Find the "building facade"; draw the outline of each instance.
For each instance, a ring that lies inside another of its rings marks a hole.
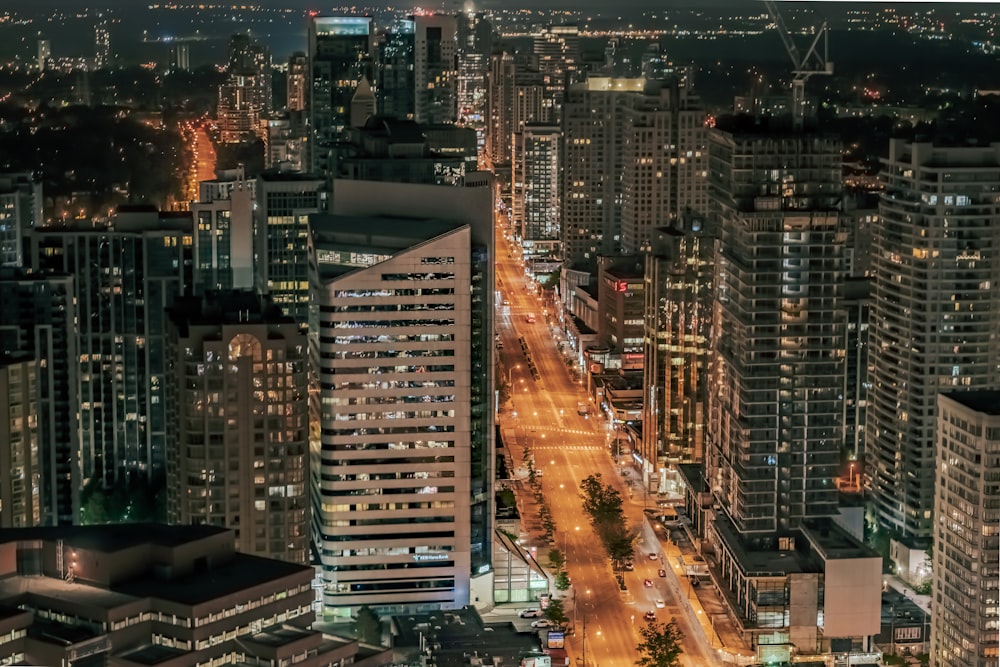
[[[317,177],[297,172],[281,171],[267,171],[258,176],[256,187],[255,228],[254,243],[256,266],[255,280],[259,291],[270,295],[283,312],[304,327],[308,318],[309,289],[308,284],[308,215],[326,210],[328,199],[324,181]]]
[[[1000,616],[997,605],[1000,594],[1000,389],[939,394],[938,401],[935,468],[934,549],[932,570],[934,609],[931,644],[931,664],[935,667],[996,667],[1000,662],[997,638],[1000,631]]]
[[[0,354],[0,470],[5,471],[0,476],[0,528],[32,527],[42,524],[40,451],[38,437],[38,410],[36,380],[37,361],[29,355],[10,356]]]
[[[312,131],[309,149],[309,170],[320,175],[327,169],[327,153],[349,124],[350,104],[359,82],[363,78],[372,81],[372,19],[368,17],[340,16],[312,16],[308,24],[308,55],[309,68],[306,105],[309,125]]]
[[[995,335],[1000,326],[1000,227],[995,223],[1000,211],[1000,145],[951,148],[892,140],[882,173],[885,186],[879,205],[880,224],[875,231],[873,262],[874,283],[870,340],[872,370],[867,417],[867,471],[880,524],[914,547],[931,537],[934,494],[934,445],[938,392],[1000,387],[1000,346]]]
[[[242,166],[218,179],[201,183],[199,201],[190,203],[194,222],[193,249],[194,259],[193,276],[195,293],[202,293],[208,290],[242,289],[254,286],[253,214],[256,180],[246,180]]]
[[[172,413],[167,464],[167,518],[169,523],[217,525],[233,529],[239,552],[303,564],[309,563],[308,395],[306,337],[297,324],[253,292],[224,291],[177,301],[171,311],[168,347],[171,369],[167,395]]]
[[[516,234],[526,257],[541,257],[556,258],[560,257],[560,193],[562,176],[560,167],[561,133],[558,126],[526,124],[515,136],[515,153],[513,161],[512,206],[512,220]]]
[[[336,618],[351,615],[364,604],[384,614],[457,608],[473,603],[474,580],[491,581],[493,464],[492,303],[492,191],[488,184],[476,189],[353,181],[348,194],[335,200],[335,215],[312,217],[310,254],[314,320],[310,324],[310,351],[318,370],[315,408],[321,428],[313,446],[314,540],[321,556],[325,613]]]
[[[192,225],[190,215],[162,217],[156,210],[119,210],[111,228],[81,231],[46,228],[32,234],[32,257],[35,271],[72,275],[77,317],[75,334],[76,370],[78,380],[80,451],[83,483],[93,480],[108,484],[137,478],[151,479],[164,471],[167,418],[166,391],[166,310],[191,282]]]
[[[457,16],[449,14],[418,14],[413,17],[414,31],[414,75],[415,95],[414,118],[417,122],[431,124],[456,122],[458,115],[458,99],[457,95],[458,71],[457,53],[458,49]]]
[[[24,355],[36,360],[35,378],[37,415],[37,438],[39,453],[42,516],[41,525],[72,525],[79,520],[80,458],[80,435],[78,417],[80,405],[76,327],[77,307],[74,277],[67,275],[45,274],[11,270],[0,272],[0,355]]]
[[[33,228],[42,224],[42,183],[29,173],[8,173],[0,175],[0,267],[19,267],[25,265],[23,254],[26,237]]]

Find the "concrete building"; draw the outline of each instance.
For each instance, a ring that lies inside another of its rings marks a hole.
[[[551,110],[551,118],[546,121],[559,123],[564,95],[567,87],[573,83],[582,70],[583,62],[579,28],[575,25],[557,25],[548,27],[533,37],[532,51],[537,68],[543,77],[544,95]]]
[[[560,163],[561,132],[558,126],[527,124],[515,134],[514,143],[512,195],[512,224],[526,258],[544,257],[557,260],[560,256],[560,194],[562,177]]]
[[[378,36],[376,68],[377,115],[404,120],[413,120],[415,116],[416,85],[415,80],[415,27],[413,19],[396,19],[389,29]]]
[[[854,661],[871,662],[872,639],[879,631],[882,559],[832,523],[839,512],[837,478],[843,435],[844,246],[846,237],[838,212],[841,189],[841,147],[836,138],[723,119],[711,135],[709,175],[720,234],[716,257],[716,293],[705,461],[706,485],[688,479],[689,504],[703,531],[703,550],[713,578],[728,603],[731,617],[763,663],[845,653]]]
[[[256,192],[254,247],[256,266],[255,278],[258,291],[270,295],[283,312],[304,327],[308,319],[309,288],[308,283],[308,215],[326,210],[328,199],[324,179],[299,172],[272,170],[260,174],[257,179]]]
[[[450,14],[419,14],[412,17],[414,28],[414,77],[415,93],[414,118],[417,122],[431,124],[456,122],[458,116],[457,95],[458,64],[457,17]]]
[[[0,531],[0,664],[79,665],[107,664],[113,667],[233,665],[327,667],[350,664],[360,667],[377,667],[391,662],[391,652],[311,630],[314,568],[235,552],[232,532],[218,527],[135,524],[68,528],[28,528]]]
[[[868,278],[849,278],[845,280],[844,299],[844,310],[846,317],[845,337],[843,348],[845,352],[844,377],[844,448],[853,462],[857,462],[850,470],[850,485],[860,484],[863,473],[861,466],[865,459],[866,447],[865,427],[868,402],[870,363],[871,355],[869,341],[872,280]]]
[[[645,307],[645,284],[643,278],[643,259],[637,256],[599,258],[597,282],[598,298],[598,338],[602,347],[606,347],[610,354],[621,356],[621,368],[628,370],[641,369],[643,364],[643,315]]]
[[[0,354],[0,470],[4,471],[0,476],[0,528],[41,526],[42,517],[41,504],[41,472],[38,436],[38,410],[36,380],[37,361],[29,355],[12,356]]]
[[[996,667],[1000,658],[997,639],[1000,620],[997,604],[1000,586],[1000,389],[973,391],[957,391],[938,395],[935,476],[933,580],[934,614],[931,643],[931,665],[935,667]]]
[[[152,479],[164,471],[167,418],[165,336],[167,307],[192,284],[192,224],[190,214],[162,214],[150,207],[121,207],[108,228],[71,229],[44,228],[31,235],[33,270],[71,276],[77,315],[75,331],[76,370],[78,382],[80,450],[83,484],[92,479],[108,484],[135,479]]]
[[[76,327],[77,308],[74,278],[68,275],[29,273],[19,270],[0,270],[0,356],[26,356],[36,360],[35,376],[37,421],[37,438],[41,491],[42,525],[68,525],[79,521],[80,464],[80,436],[78,416],[80,405]]]
[[[995,189],[1000,188],[1000,144],[951,148],[893,140],[882,173],[885,187],[879,206],[880,225],[876,228],[873,259],[874,286],[870,338],[872,371],[867,418],[867,472],[880,525],[896,533],[909,548],[925,546],[933,532],[934,476],[934,443],[938,392],[1000,387],[1000,288],[1000,225],[995,224],[1000,208]]]
[[[373,80],[372,63],[372,19],[368,17],[342,16],[311,16],[308,25],[308,56],[309,68],[306,105],[309,125],[312,130],[309,152],[308,170],[321,175],[326,172],[328,152],[349,124],[350,102],[361,79]]]
[[[457,25],[458,39],[458,55],[457,99],[460,123],[477,128],[481,135],[486,122],[488,98],[487,75],[494,37],[492,25],[487,14],[482,12],[468,12],[459,16]]]
[[[314,442],[314,542],[321,558],[325,614],[342,619],[366,604],[381,613],[450,609],[492,602],[493,390],[493,274],[492,189],[487,181],[482,187],[451,187],[338,180],[333,214],[310,218],[310,267],[313,304],[309,349],[317,370],[314,408],[321,428]]]
[[[698,110],[698,102],[678,80],[662,81],[594,77],[568,88],[562,114],[564,143],[562,227],[564,259],[569,266],[593,270],[598,256],[648,252],[656,228],[690,214],[704,215],[707,205],[707,155],[703,112]],[[621,174],[621,178],[607,178],[608,173]]]
[[[449,185],[463,184],[467,175],[477,170],[476,130],[449,125],[422,125],[411,121],[380,117],[372,117],[362,126],[347,129],[340,144],[335,148],[336,160],[334,169],[339,179],[362,180]]]
[[[308,60],[306,54],[302,52],[295,52],[289,58],[287,65],[286,94],[286,110],[292,112],[305,112],[308,81]]]
[[[25,265],[23,254],[26,237],[33,228],[42,224],[42,183],[29,172],[0,174],[0,267],[19,267]]]
[[[298,324],[253,292],[228,291],[177,300],[171,309],[168,349],[172,369],[167,394],[172,415],[167,463],[167,518],[170,523],[215,525],[233,529],[239,552],[303,564],[309,563],[308,420],[307,341]]]
[[[231,172],[222,174],[220,178],[200,183],[199,201],[190,203],[194,222],[193,247],[194,258],[193,279],[195,293],[202,293],[208,290],[219,290],[249,288],[254,286],[253,214],[256,180],[246,180],[242,165]]]
[[[644,389],[641,457],[664,469],[671,463],[703,461],[705,432],[708,409],[712,314],[714,294],[714,264],[715,240],[702,219],[692,217],[656,231],[649,253],[645,253],[644,364]]]

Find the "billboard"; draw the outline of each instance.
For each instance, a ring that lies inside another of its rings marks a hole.
[[[552,649],[562,649],[565,645],[565,633],[562,631],[549,631],[547,635],[547,648]]]

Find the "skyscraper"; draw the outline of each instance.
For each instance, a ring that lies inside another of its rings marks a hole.
[[[458,116],[457,77],[457,23],[455,15],[443,14],[420,14],[413,17],[414,31],[414,68],[415,102],[414,117],[417,122],[429,124],[454,122]]]
[[[997,630],[1000,621],[996,602],[1000,585],[1000,480],[1000,389],[975,391],[955,391],[938,395],[935,469],[936,487],[934,512],[933,597],[935,601],[931,643],[931,664],[937,667],[990,667],[998,662]]]
[[[36,386],[37,361],[30,355],[7,356],[0,352],[0,470],[4,471],[0,476],[0,528],[40,526],[42,517],[40,491],[41,481],[38,435],[38,410]]]
[[[32,229],[42,223],[42,182],[30,173],[0,173],[0,267],[18,267],[24,265],[23,252],[26,238]]]
[[[305,326],[308,320],[309,287],[308,268],[308,218],[310,214],[326,211],[328,198],[324,181],[314,176],[297,172],[267,171],[258,176],[256,187],[256,198],[254,236],[256,282],[259,292],[270,295],[278,307],[301,326]]]
[[[722,118],[710,137],[710,185],[713,202],[713,222],[720,230],[715,259],[715,307],[703,483],[687,466],[678,466],[687,483],[687,505],[699,533],[711,548],[701,550],[724,592],[730,618],[755,651],[758,662],[790,662],[793,655],[827,661],[830,655],[867,654],[880,628],[882,557],[835,524],[839,494],[833,479],[838,475],[843,426],[844,317],[842,310],[846,232],[840,220],[841,180],[841,146],[836,138]],[[859,655],[846,662],[866,660]]]
[[[164,470],[166,433],[166,309],[191,283],[191,216],[162,216],[154,209],[137,207],[118,211],[110,228],[85,230],[41,229],[32,234],[33,270],[72,275],[77,315],[76,341],[82,468],[83,480],[110,484],[136,478],[150,479]]]
[[[715,241],[703,218],[690,217],[656,230],[650,251],[645,254],[646,305],[645,309],[643,430],[640,455],[650,468],[666,468],[669,462],[703,462],[705,429],[708,415],[710,351],[714,288],[714,263]]]
[[[194,257],[193,284],[195,292],[200,294],[207,291],[249,288],[255,286],[254,265],[253,215],[256,180],[246,180],[242,166],[216,179],[200,183],[199,201],[191,203],[191,208],[194,224],[193,249]]]
[[[544,256],[555,258],[560,257],[560,188],[561,184],[560,153],[561,133],[558,126],[528,124],[516,135],[512,197],[512,222],[526,256]]]
[[[463,122],[479,129],[484,128],[487,116],[487,74],[493,39],[492,24],[483,12],[469,12],[458,17],[458,63],[457,96],[459,117]]]
[[[839,142],[819,135],[783,133],[758,126],[713,132],[710,149],[713,198],[719,218],[720,240],[716,257],[716,307],[713,336],[715,349],[706,458],[707,480],[721,509],[742,539],[766,541],[808,519],[831,516],[837,513],[837,491],[832,479],[837,476],[842,436],[842,391],[844,320],[841,316],[846,232],[839,223],[841,157]]]
[[[225,82],[219,88],[217,112],[221,142],[228,143],[244,141],[261,132],[261,120],[266,118],[272,106],[270,53],[268,49],[248,35],[233,35],[228,42],[229,58]]]
[[[309,65],[307,105],[309,122],[313,134],[309,149],[310,172],[325,174],[328,151],[349,123],[350,103],[359,81],[364,77],[372,82],[372,20],[368,17],[345,17],[313,16],[308,25],[308,57]]]
[[[315,489],[314,541],[321,555],[326,613],[339,618],[352,614],[363,604],[385,612],[460,608],[470,603],[473,579],[491,568],[493,431],[492,336],[492,191],[488,184],[473,188],[337,181],[334,216],[312,216],[310,266],[313,299],[310,328],[310,355],[318,370],[315,408],[322,430],[311,444]]]
[[[695,96],[677,79],[656,80],[594,77],[568,88],[562,111],[564,141],[563,218],[562,230],[564,257],[569,266],[592,270],[598,256],[647,252],[656,227],[678,220],[685,215],[703,215],[707,208],[707,155],[703,113]]]
[[[377,108],[379,115],[400,119],[413,119],[415,112],[415,28],[413,19],[398,19],[392,23],[391,28],[380,35],[377,50],[378,57],[376,70],[377,86]]]
[[[287,65],[286,94],[286,106],[287,110],[295,112],[306,110],[306,94],[308,70],[308,62],[305,53],[297,52],[290,56]]]
[[[931,537],[934,496],[934,448],[938,392],[1000,387],[1000,351],[995,334],[1000,328],[1000,291],[997,284],[1000,261],[1000,196],[1000,145],[949,147],[892,140],[883,170],[885,189],[878,208],[882,224],[876,228],[873,255],[874,284],[870,342],[872,371],[867,414],[867,471],[880,524],[898,534],[911,547]]]
[[[167,461],[167,519],[169,523],[214,525],[233,528],[239,552],[303,564],[309,563],[308,394],[306,337],[298,325],[252,291],[224,291],[178,300],[170,311],[168,350],[171,366],[166,391],[172,413]]]
[[[42,525],[68,525],[76,523],[79,517],[80,462],[80,433],[78,417],[80,402],[76,329],[78,320],[74,277],[64,274],[34,273],[18,270],[0,270],[0,355],[26,356],[36,360],[35,376],[37,420],[37,444],[39,449]]]

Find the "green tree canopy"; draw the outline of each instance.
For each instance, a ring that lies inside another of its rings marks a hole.
[[[378,616],[367,605],[359,608],[357,615],[354,621],[354,628],[355,634],[358,640],[365,643],[375,645],[381,645],[382,639],[382,629],[381,622]]]
[[[635,664],[639,667],[677,667],[681,666],[680,657],[683,653],[681,645],[684,635],[673,618],[669,623],[663,624],[653,621],[640,628],[641,641],[636,648],[640,655]]]
[[[555,625],[564,629],[570,620],[566,614],[562,600],[554,599],[550,601],[548,606],[545,611],[545,617]]]

